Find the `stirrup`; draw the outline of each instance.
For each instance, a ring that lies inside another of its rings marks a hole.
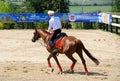
[[[57,53],[57,49],[56,48],[52,50],[52,53],[55,54]]]

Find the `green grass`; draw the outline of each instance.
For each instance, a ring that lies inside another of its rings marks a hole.
[[[84,5],[89,4],[93,5],[94,4],[110,4],[111,5],[113,1],[116,1],[114,0],[71,0],[69,1],[73,4],[83,4]]]
[[[83,8],[83,12],[94,12],[99,11],[106,12],[110,12],[112,8],[112,6],[69,6],[70,12],[71,13],[78,13],[82,12],[82,8]]]

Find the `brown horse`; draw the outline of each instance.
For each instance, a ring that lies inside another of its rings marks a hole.
[[[62,41],[59,48],[57,48],[58,52],[59,53],[64,54],[72,61],[72,65],[70,66],[70,70],[73,72],[74,67],[77,61],[76,60],[72,55],[76,52],[81,59],[82,61],[83,67],[84,65],[85,74],[88,74],[88,72],[85,60],[82,53],[82,50],[84,50],[84,51],[89,58],[97,65],[99,64],[99,62],[96,58],[92,56],[88,50],[86,49],[81,40],[78,39],[72,36],[65,36],[62,40]],[[34,42],[40,38],[42,38],[45,44],[49,44],[48,43],[49,36],[51,35],[51,34],[45,30],[40,29],[36,29],[35,27],[34,37],[33,35],[32,42]],[[47,47],[46,47],[49,53],[50,53],[47,59],[48,63],[48,66],[51,68],[52,67],[50,61],[51,57],[53,57],[57,64],[59,69],[60,73],[62,73],[62,68],[58,60],[56,55],[54,54],[52,54],[51,48],[47,45]]]

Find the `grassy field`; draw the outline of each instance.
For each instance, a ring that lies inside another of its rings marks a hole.
[[[110,12],[112,8],[112,6],[69,6],[70,10],[70,13],[78,13],[82,12],[83,9],[83,12],[94,12],[99,11],[106,12]]]
[[[70,0],[71,4],[77,4],[81,5],[84,4],[82,5],[92,4],[90,5],[97,4],[107,4],[111,5],[112,4],[114,0]]]

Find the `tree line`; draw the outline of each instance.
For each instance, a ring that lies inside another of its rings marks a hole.
[[[69,6],[70,0],[26,0],[20,5],[15,4],[13,3],[9,3],[9,1],[7,0],[0,0],[0,13],[14,13],[12,14],[19,13],[47,13],[48,10],[53,10],[57,13],[67,13],[71,12],[69,10]],[[30,23],[5,23],[0,21],[0,26],[1,30],[3,28],[9,28],[7,29],[11,28],[9,29],[14,28],[26,28],[27,25],[27,28],[32,28],[31,26],[34,24],[29,22]],[[115,12],[120,12],[120,0],[115,0],[114,5],[113,3],[112,10],[110,11]],[[36,23],[36,25],[41,26],[45,26],[45,28],[47,27],[48,23]]]
[[[9,3],[9,1],[7,0],[0,0],[0,13],[11,13],[15,14],[16,13],[47,13],[48,10],[53,10],[57,13],[68,13],[69,11],[69,0],[26,0],[20,5],[15,4],[13,3]],[[12,28],[10,27],[15,28],[31,28],[33,27],[29,27],[33,25],[34,24],[29,22],[27,23],[6,23],[0,22],[0,28]],[[36,23],[36,25],[42,26],[46,26],[49,24],[47,23]],[[11,26],[15,25],[14,26],[14,27]]]

